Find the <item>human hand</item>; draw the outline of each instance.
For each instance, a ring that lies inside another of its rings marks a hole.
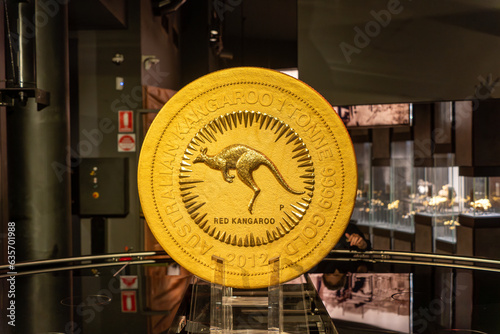
[[[354,233],[351,234],[345,233],[347,240],[350,244],[350,246],[355,246],[359,248],[360,250],[364,250],[367,248],[367,244],[365,240],[358,234]]]

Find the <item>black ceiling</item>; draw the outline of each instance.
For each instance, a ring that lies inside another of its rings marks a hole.
[[[74,1],[69,1],[68,4],[69,26],[70,30],[93,30],[116,29],[121,29],[126,27],[126,0],[76,0]]]

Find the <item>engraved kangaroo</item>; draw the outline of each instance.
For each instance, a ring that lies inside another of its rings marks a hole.
[[[207,155],[207,148],[202,148],[199,155],[194,159],[193,163],[204,163],[209,167],[216,170],[221,170],[225,181],[232,183],[235,176],[229,174],[229,169],[235,169],[237,174],[241,181],[253,190],[254,194],[248,206],[249,213],[252,213],[255,200],[261,191],[253,179],[253,172],[262,165],[268,167],[280,184],[289,192],[295,194],[303,194],[304,192],[293,190],[285,181],[273,162],[262,153],[248,146],[239,144],[235,144],[225,148],[216,155],[212,156]]]

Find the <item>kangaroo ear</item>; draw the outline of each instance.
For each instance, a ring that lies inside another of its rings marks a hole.
[[[206,154],[207,152],[207,148],[202,148],[201,151],[201,153]]]

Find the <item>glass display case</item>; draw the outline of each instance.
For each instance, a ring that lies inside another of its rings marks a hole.
[[[414,222],[413,218],[414,214],[414,200],[411,195],[414,193],[415,185],[413,174],[413,166],[411,157],[413,156],[413,143],[410,141],[405,141],[401,142],[393,142],[391,145],[391,184],[390,201],[387,205],[387,209],[389,213],[390,223],[393,229],[408,232],[413,232],[414,228]]]
[[[353,220],[357,221],[358,224],[365,225],[369,225],[370,214],[369,216],[370,208],[370,196],[371,158],[371,143],[355,143],[354,146],[356,156],[358,171],[357,192],[355,205],[352,216]]]
[[[456,243],[456,227],[458,224],[458,215],[460,211],[459,183],[458,172],[458,167],[453,167],[454,158],[453,154],[443,154],[434,156],[435,167],[421,167],[415,168],[416,191],[413,195],[417,220],[428,220],[432,226],[433,232],[433,245],[437,239],[443,241],[450,243]]]
[[[415,187],[414,192],[409,196],[412,200],[414,209],[414,213],[426,213],[426,208],[425,204],[429,199],[432,195],[432,186],[430,181],[429,183],[431,168],[425,167],[414,167],[414,180]]]
[[[468,218],[489,219],[500,219],[500,177],[461,177],[461,192],[460,203],[461,215]]]
[[[369,225],[377,227],[398,230],[408,232],[413,232],[413,216],[414,212],[412,195],[415,188],[412,163],[413,145],[412,141],[391,142],[391,157],[389,166],[371,166],[371,186],[365,188],[370,188],[369,209]]]
[[[390,212],[387,205],[391,203],[391,166],[373,166],[371,172],[372,172],[371,179],[372,177],[371,193],[369,213],[370,225],[385,228],[390,228]]]

